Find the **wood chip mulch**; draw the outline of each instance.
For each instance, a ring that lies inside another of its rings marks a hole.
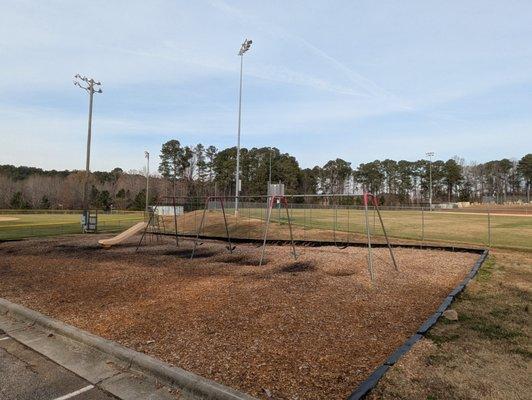
[[[294,262],[290,246],[269,246],[266,251],[267,263],[258,268],[260,248],[253,245],[239,245],[231,255],[221,242],[206,242],[198,247],[197,258],[189,260],[192,242],[184,239],[177,249],[172,238],[163,238],[161,243],[153,241],[135,253],[136,237],[129,243],[106,250],[98,248],[97,240],[108,236],[95,235],[31,240],[0,244],[0,296],[188,370],[263,399],[343,399],[418,328],[469,270],[477,257],[473,254],[411,249],[395,249],[400,272],[393,271],[387,249],[375,249],[375,283],[371,286],[366,263],[367,250],[360,248],[339,249],[334,247],[298,248],[299,258]]]

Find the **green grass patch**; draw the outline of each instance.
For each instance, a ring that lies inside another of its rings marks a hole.
[[[431,331],[425,336],[431,340],[438,345],[440,345],[444,343],[454,341],[460,338],[460,335],[456,333],[452,333],[438,334],[432,331]]]
[[[32,237],[42,237],[81,233],[81,214],[55,214],[3,214],[2,217],[12,217],[18,219],[10,221],[0,221],[0,240],[7,240],[20,239]],[[143,220],[143,213],[129,213],[127,214],[98,214],[98,232],[105,233],[118,232],[126,229],[138,222]]]
[[[439,212],[423,212],[424,228],[422,230],[422,216],[420,210],[382,210],[381,214],[389,237],[396,239],[421,240],[439,242],[471,244],[483,246],[488,246],[488,220],[486,215],[478,214]],[[359,209],[309,208],[292,208],[290,212],[292,223],[298,227],[365,234],[365,212]],[[532,217],[523,216],[491,215],[491,245],[495,247],[521,249],[532,251]],[[382,236],[383,232],[376,214],[370,210],[370,230],[374,235]],[[242,215],[249,218],[265,219],[265,213],[263,209],[242,209]],[[271,215],[271,222],[286,222],[286,215],[284,210],[274,210]]]
[[[484,337],[489,339],[504,340],[511,340],[524,334],[521,331],[508,329],[498,324],[483,321],[476,324],[471,324],[471,329],[479,333]]]
[[[495,260],[491,255],[483,264],[477,273],[476,279],[481,282],[484,282],[488,280],[492,277],[496,265]]]
[[[501,318],[496,318],[500,321],[495,322],[491,321],[492,313],[498,314],[502,308],[495,308],[483,314],[479,313],[483,310],[475,310],[479,314],[470,314],[463,311],[458,318],[465,328],[469,329],[479,334],[481,338],[493,340],[506,340],[510,341],[518,337],[524,336],[523,332],[509,327],[509,322]]]
[[[506,308],[496,308],[492,309],[489,313],[490,316],[497,318],[502,318],[506,317],[510,315],[511,311],[509,308],[505,307]]]
[[[523,357],[528,360],[531,360],[532,358],[532,352],[526,349],[520,347],[516,347],[516,348],[509,349],[512,353],[517,354]]]

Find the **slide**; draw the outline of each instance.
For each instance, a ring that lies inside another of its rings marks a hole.
[[[110,248],[110,247],[119,243],[129,238],[145,229],[147,225],[147,222],[139,222],[120,234],[112,238],[99,240],[98,242],[102,247],[106,248]]]

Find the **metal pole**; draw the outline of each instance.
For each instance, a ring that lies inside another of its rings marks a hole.
[[[274,199],[275,196],[268,198],[267,217],[266,217],[264,233],[262,250],[261,251],[261,255],[259,263],[259,267],[260,266],[262,265],[264,256],[267,239],[268,231],[270,220]]]
[[[269,171],[268,188],[268,193],[266,194],[269,194],[270,187],[271,183],[272,175],[272,149],[270,146],[269,157]]]
[[[91,139],[92,121],[93,101],[94,93],[102,93],[102,89],[95,90],[93,87],[102,85],[101,83],[91,78],[75,74],[73,84],[85,90],[89,93],[89,106],[88,127],[87,138],[86,161],[85,177],[83,187],[83,213],[85,221],[84,231],[88,231],[90,227],[88,191],[88,183],[90,172],[90,155]]]
[[[490,250],[491,246],[491,219],[489,203],[488,204],[487,216],[488,218],[488,247]]]
[[[176,195],[172,196],[174,217],[174,226],[175,232],[176,246],[179,247],[179,243],[177,226],[177,222],[176,205],[176,200],[175,196]]]
[[[236,180],[235,189],[235,217],[238,213],[238,197],[240,190],[240,152],[241,130],[241,116],[242,96],[243,74],[243,54],[240,54],[241,59],[240,72],[240,82],[239,97],[238,120],[237,147],[237,154],[235,180]]]
[[[228,249],[232,255],[233,249],[233,248],[230,237],[228,225],[225,211],[223,199],[221,198],[220,197],[220,201],[223,215],[226,233],[228,241],[229,248]]]
[[[434,156],[434,152],[428,152],[427,155],[429,158],[429,211],[432,211],[432,157]]]
[[[371,237],[369,226],[368,207],[367,200],[367,196],[364,197],[365,220],[366,229],[368,245],[368,268],[372,284],[374,281],[373,262],[372,258]]]
[[[421,218],[422,222],[421,231],[421,247],[423,247],[424,243],[424,210],[422,205],[421,208]]]
[[[350,205],[347,205],[347,209],[346,207],[347,213],[347,246],[350,242]]]
[[[283,198],[283,202],[286,210],[287,217],[289,228],[290,239],[292,246],[293,255],[295,260],[297,260],[297,255],[294,242],[292,229],[290,215],[288,207],[288,202],[287,204],[286,198]]]
[[[148,222],[145,228],[144,229],[139,242],[138,242],[137,246],[135,250],[135,252],[137,252],[143,241],[150,225],[151,225],[153,216],[153,214],[148,221]]]
[[[92,114],[93,106],[94,84],[94,80],[90,78],[88,87],[89,95],[89,105],[88,128],[87,142],[86,155],[86,166],[83,196],[83,203],[84,211],[86,214],[86,226],[88,227],[89,222],[87,212],[89,208],[88,199],[88,183],[90,171],[90,158],[91,136]]]
[[[194,241],[193,249],[192,250],[190,259],[192,260],[194,256],[197,247],[197,243],[200,235],[200,232],[204,222],[207,209],[208,205],[209,200],[210,202],[210,198],[211,197],[207,198],[205,204],[200,225],[197,230],[196,237]]]
[[[432,167],[432,162],[430,159],[429,166],[429,210],[432,211],[432,170],[431,165]]]
[[[146,198],[145,211],[146,215],[148,215],[149,203],[149,152],[147,151],[145,151],[145,156],[147,160],[147,165],[146,184]]]
[[[377,212],[378,217],[380,221],[381,225],[390,254],[391,257],[396,271],[398,271],[398,267],[394,256],[393,250],[386,231],[383,221],[377,202],[375,198],[373,198],[374,202],[374,206]]]

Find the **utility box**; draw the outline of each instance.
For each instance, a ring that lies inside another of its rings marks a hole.
[[[92,214],[89,210],[85,210],[87,211],[84,211],[81,217],[81,226],[84,234],[85,233],[93,233],[97,231],[97,223],[98,217],[97,212]]]

